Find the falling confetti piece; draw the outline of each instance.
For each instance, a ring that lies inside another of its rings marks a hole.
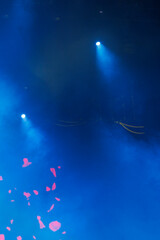
[[[23,194],[27,199],[28,200],[30,199],[28,198],[32,195],[29,193],[24,192]]]
[[[13,224],[13,220],[14,222],[13,218],[11,221],[10,219],[10,223]]]
[[[33,239],[36,239],[35,235],[34,237],[33,235]]]
[[[61,169],[61,166],[58,166],[58,169]]]
[[[8,193],[11,194],[11,190],[9,190]]]
[[[56,173],[55,168],[50,168],[50,170],[53,174],[56,178]]]
[[[56,184],[55,182],[52,186],[52,191],[56,189]]]
[[[15,200],[11,200],[11,202],[15,202]]]
[[[5,240],[5,236],[2,234],[0,234],[0,240]]]
[[[47,192],[51,190],[49,187],[46,187],[46,190]]]
[[[22,165],[23,169],[25,167],[27,167],[33,163],[31,162],[29,162],[27,158],[24,158],[23,160],[24,164]]]
[[[56,197],[54,198],[58,201],[60,201],[60,199]]]
[[[54,206],[54,204],[53,204],[47,212],[49,212],[53,210]]]
[[[11,228],[10,227],[6,227],[7,230],[10,231],[11,231]]]
[[[41,217],[39,216],[37,216],[37,219],[39,223],[40,227],[40,229],[46,228],[45,227],[45,226],[41,220]]]
[[[18,235],[17,240],[22,240],[22,238],[23,237],[19,236]]]
[[[62,233],[62,234],[66,234],[66,231],[65,231],[63,232]]]
[[[3,177],[1,175],[0,177],[0,181],[3,181]]]
[[[28,204],[29,207],[31,205],[29,201]]]
[[[49,224],[49,228],[54,232],[58,231],[61,227],[61,223],[57,221],[54,221]]]
[[[36,190],[33,190],[34,194],[37,195],[40,193]]]

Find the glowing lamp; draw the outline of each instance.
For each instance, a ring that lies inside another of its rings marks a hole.
[[[101,43],[100,42],[96,42],[96,46],[100,46]]]
[[[25,119],[26,117],[25,113],[24,115],[23,113],[21,116],[22,119]]]

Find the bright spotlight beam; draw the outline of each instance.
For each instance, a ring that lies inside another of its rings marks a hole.
[[[97,43],[96,41],[96,46],[100,46],[101,43],[98,41]]]
[[[24,115],[23,113],[21,116],[22,119],[25,119],[26,117],[25,113]]]

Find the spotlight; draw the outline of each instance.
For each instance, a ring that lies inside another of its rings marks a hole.
[[[100,46],[101,43],[100,42],[96,42],[96,46]]]
[[[23,113],[21,116],[22,119],[25,119],[26,117],[25,113],[24,115]]]

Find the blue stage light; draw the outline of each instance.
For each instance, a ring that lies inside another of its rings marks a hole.
[[[100,42],[96,42],[96,46],[100,46],[101,43]]]
[[[25,119],[26,117],[25,113],[24,115],[23,113],[21,116],[22,119]]]

